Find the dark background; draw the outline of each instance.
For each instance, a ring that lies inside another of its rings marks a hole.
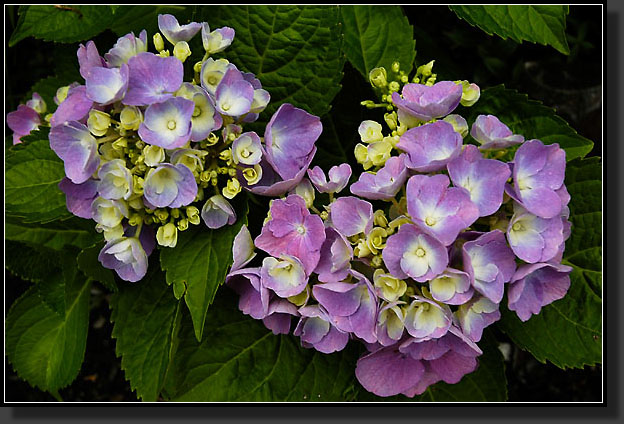
[[[590,156],[600,156],[602,152],[602,48],[602,8],[598,6],[570,6],[566,31],[571,54],[566,56],[549,47],[527,43],[521,44],[491,36],[461,20],[445,6],[404,6],[405,13],[415,29],[417,64],[423,64],[435,58],[434,72],[438,73],[438,79],[467,79],[483,88],[503,83],[509,88],[514,88],[552,107],[578,132],[596,143]],[[120,359],[115,357],[107,290],[94,284],[91,300],[92,305],[85,360],[79,375],[71,385],[59,392],[66,401],[137,401],[120,367]],[[530,355],[509,343],[509,353],[506,365],[510,401],[535,402],[565,402],[602,401],[602,367],[587,367],[583,369],[562,370],[549,363],[541,364]],[[5,114],[15,109],[37,80],[58,72],[71,72],[77,63],[75,53],[78,44],[52,44],[29,38],[8,49],[8,40],[17,20],[17,6],[6,6],[5,39]],[[5,397],[7,401],[55,401],[51,395],[33,388],[17,377],[7,361],[6,370]],[[29,284],[5,271],[5,314],[16,298],[26,290]],[[363,82],[361,77],[347,62],[343,82],[345,94]],[[108,30],[94,39],[103,52],[113,45],[117,37]],[[346,99],[340,93],[333,104],[353,103],[353,98]],[[509,342],[504,334],[497,332],[498,340]],[[11,71],[20,68],[19,74]]]

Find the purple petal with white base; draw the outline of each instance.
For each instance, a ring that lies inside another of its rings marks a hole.
[[[98,183],[96,180],[90,179],[80,184],[74,184],[69,178],[64,177],[59,184],[59,188],[65,193],[67,209],[76,216],[87,219],[92,219],[93,215],[91,205],[98,195]]]
[[[502,149],[524,142],[524,137],[520,135],[514,135],[510,129],[495,116],[491,115],[479,115],[476,119],[471,129],[470,135],[481,144],[479,150]]]
[[[215,94],[215,99],[216,109],[223,115],[235,117],[243,115],[249,112],[253,101],[254,93],[253,85],[245,80],[241,72],[237,69],[232,67],[227,70],[218,85]]]
[[[562,217],[558,216],[548,219],[540,218],[530,213],[516,203],[514,203],[515,212],[509,223],[507,231],[507,237],[510,246],[516,256],[528,263],[547,262],[554,258],[557,255],[564,240],[564,226]]]
[[[328,173],[329,177],[329,182],[322,169],[318,166],[308,170],[308,176],[318,191],[322,193],[339,193],[347,184],[352,172],[349,164],[344,163],[338,166],[333,166]]]
[[[430,293],[435,300],[450,305],[461,305],[468,301],[473,296],[473,290],[470,281],[470,276],[465,272],[452,268],[448,268],[429,282]]]
[[[509,282],[513,275],[516,269],[515,256],[507,244],[503,233],[499,230],[495,230],[479,236],[476,240],[467,242],[463,245],[462,250],[464,269],[470,276],[473,288],[494,303],[498,303],[502,300],[504,288],[504,283]]]
[[[197,195],[198,187],[193,173],[184,164],[173,165],[164,163],[159,165],[149,171],[145,179],[144,186],[144,197],[147,202],[156,207],[164,207],[177,208],[192,203]]]
[[[353,258],[353,250],[347,239],[335,229],[331,227],[325,228],[326,238],[320,250],[320,259],[314,271],[318,276],[319,281],[328,283],[341,281],[347,277],[350,269],[350,263]]]
[[[51,129],[49,134],[50,146],[64,162],[66,176],[75,184],[80,184],[88,180],[98,168],[100,161],[98,150],[97,142],[91,134],[86,126],[78,122],[73,121],[60,125],[56,126]]]
[[[572,267],[560,264],[544,263],[533,264],[521,266],[516,272],[511,280],[508,293],[508,305],[509,309],[515,311],[519,318],[523,321],[529,320],[533,314],[538,314],[543,306],[545,306],[565,296],[570,286],[570,279],[569,274],[572,270]]]
[[[454,159],[461,153],[462,139],[461,135],[455,131],[452,125],[444,121],[438,121],[410,129],[403,134],[396,146],[407,153],[407,158],[404,164],[409,168],[421,172],[430,172],[442,170],[448,162]]]
[[[440,118],[452,112],[458,105],[461,99],[463,90],[461,85],[450,81],[442,81],[430,86],[412,83],[404,85],[401,96],[397,93],[392,93],[392,101],[400,110],[421,121],[428,121],[434,118]]]
[[[487,216],[492,214],[498,210],[502,203],[506,180],[511,176],[511,171],[506,163],[491,159],[484,159],[475,145],[466,145],[463,150],[460,156],[447,164],[447,167],[451,180],[456,187],[462,187],[469,192],[471,201],[479,207],[479,216]]]
[[[410,304],[405,312],[405,329],[411,336],[420,339],[440,338],[446,334],[452,322],[452,315],[449,307],[445,305],[441,305],[429,299],[422,297],[416,297]]]
[[[226,49],[232,42],[235,35],[235,29],[228,27],[224,27],[216,29],[211,32],[208,24],[203,22],[201,29],[202,42],[205,50],[208,54],[212,54],[220,52]]]
[[[347,237],[362,233],[366,234],[370,232],[373,227],[373,208],[370,202],[351,196],[337,198],[330,206],[330,214],[332,225],[342,234]]]
[[[245,188],[255,194],[266,196],[277,197],[282,195],[288,192],[297,186],[303,179],[309,166],[313,159],[317,149],[314,147],[307,159],[298,172],[292,178],[284,180],[275,170],[266,158],[266,150],[263,149],[263,157],[260,163],[262,170],[262,178],[254,185],[249,187],[241,174],[239,180],[242,180]]]
[[[566,163],[566,152],[556,143],[546,146],[539,140],[529,140],[519,147],[514,157],[513,176],[515,194],[523,206],[530,212],[542,218],[552,218],[560,214],[566,199],[565,193],[558,193],[564,182]]]
[[[131,172],[127,169],[125,160],[119,159],[114,159],[103,164],[98,171],[98,177],[100,180],[98,184],[98,192],[103,198],[111,200],[128,199],[133,193],[133,177]]]
[[[139,135],[144,142],[162,147],[166,149],[172,149],[182,147],[190,140],[191,134],[191,120],[195,106],[192,101],[179,97],[175,97],[167,100],[161,103],[156,103],[149,106],[145,112],[145,118],[139,127]]]
[[[295,107],[285,102],[274,114],[267,125],[264,136],[267,159],[275,171],[285,180],[295,178],[300,172],[310,162],[310,158],[316,150],[314,145],[321,133],[323,128],[319,117],[312,115],[301,109]]]
[[[273,257],[266,257],[263,261],[261,271],[261,284],[265,287],[271,290],[281,298],[286,298],[292,296],[296,296],[304,290],[308,281],[308,276],[305,271],[302,262],[294,256],[286,255],[282,255],[279,260]]]
[[[448,264],[448,252],[444,245],[435,238],[421,231],[417,226],[410,224],[405,224],[400,227],[399,231],[388,238],[382,253],[383,260],[390,273],[396,277],[402,279],[410,277],[419,282],[424,282],[430,280],[444,271]]]
[[[361,173],[357,182],[351,185],[350,189],[352,194],[372,200],[389,200],[394,198],[405,182],[408,176],[408,170],[405,164],[406,154],[400,154],[402,155],[390,157],[382,168],[375,173],[365,172]]]
[[[255,132],[247,132],[240,135],[232,144],[232,159],[235,164],[241,163],[245,165],[255,165],[261,162],[263,151],[260,138]]]
[[[183,65],[181,61],[174,57],[161,57],[149,52],[144,52],[132,57],[128,60],[129,74],[128,90],[122,102],[123,104],[137,106],[146,106],[158,102],[162,102],[172,97],[174,92],[179,89],[183,81]]]
[[[468,302],[459,306],[456,315],[463,333],[476,343],[481,339],[484,328],[499,320],[501,316],[498,304],[491,301],[487,297],[477,296]]]
[[[77,54],[80,69],[80,73],[82,77],[86,80],[89,76],[92,70],[98,68],[102,67],[106,67],[106,63],[100,55],[94,42],[92,41],[88,41],[86,47],[82,44],[80,44]]]
[[[181,26],[175,16],[168,14],[158,14],[158,25],[160,30],[168,41],[175,45],[177,42],[184,41],[188,41],[196,35],[202,27],[200,23],[193,22]]]
[[[325,230],[323,222],[319,216],[310,214],[305,204],[305,200],[300,195],[292,194],[285,199],[277,199],[272,202],[270,209],[270,219],[263,227],[261,233],[255,240],[255,246],[274,256],[278,257],[284,254],[294,256],[303,263],[306,274],[309,275],[316,267],[320,258],[320,249],[325,239]]]
[[[206,226],[212,229],[217,229],[227,225],[233,225],[236,221],[236,214],[234,209],[227,199],[219,193],[209,198],[202,207],[201,216]]]
[[[116,240],[108,242],[101,250],[98,258],[104,267],[115,270],[120,277],[124,280],[132,282],[138,281],[144,277],[147,271],[148,263],[147,255],[141,243],[137,238],[131,237],[122,237]]]
[[[398,304],[403,302],[395,302],[387,304],[380,309],[377,317],[376,330],[377,342],[384,346],[389,346],[395,344],[401,338],[404,333],[404,316],[403,312]]]
[[[119,38],[113,47],[104,56],[107,62],[110,67],[119,67],[127,63],[130,58],[140,53],[147,51],[147,34],[146,30],[142,30],[138,38],[136,37],[133,32]]]
[[[409,179],[406,187],[407,203],[408,212],[414,223],[423,231],[435,237],[447,246],[453,243],[460,232],[474,223],[479,217],[478,207],[471,201],[468,192],[462,188],[449,187],[450,182],[447,176],[440,174],[431,176],[423,175],[414,175]]]
[[[299,311],[301,318],[296,327],[293,334],[296,336],[300,336],[301,340],[302,346],[306,348],[313,348],[323,353],[331,353],[342,350],[346,345],[349,340],[349,334],[338,330],[331,322],[327,312],[317,305],[301,307]]]
[[[129,70],[127,64],[122,64],[121,68],[107,68],[101,67],[97,68],[93,68],[86,79],[86,94],[87,98],[102,105],[107,105],[121,100],[125,95],[128,88],[129,78]]]
[[[88,98],[86,94],[86,86],[77,86],[68,90],[68,95],[62,103],[61,102],[49,121],[52,128],[69,121],[74,121],[85,122],[88,115],[93,106],[93,101]]]

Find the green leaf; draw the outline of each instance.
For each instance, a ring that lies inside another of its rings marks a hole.
[[[214,230],[207,229],[204,225],[194,226],[179,233],[176,248],[162,248],[160,256],[162,269],[166,272],[166,280],[169,285],[173,284],[176,291],[176,298],[180,297],[180,285],[185,286],[184,298],[191,315],[196,337],[199,342],[202,338],[207,311],[213,300],[218,289],[224,281],[227,272],[232,262],[232,250],[233,240],[246,220],[247,206],[245,205],[244,213],[238,213],[237,223]]]
[[[148,276],[136,284],[124,284],[111,298],[110,305],[112,309],[111,320],[114,324],[112,335],[116,340],[116,354],[122,358],[121,366],[130,382],[132,390],[136,390],[138,397],[145,401],[157,401],[175,349],[176,335],[180,328],[181,314],[180,302],[175,299],[165,281],[164,274],[152,264]]]
[[[40,282],[49,278],[51,271],[55,270],[58,266],[60,255],[58,251],[40,246],[34,247],[22,243],[9,240],[5,240],[5,268],[9,270],[12,274],[19,276],[21,279],[32,282]]]
[[[65,175],[63,161],[51,150],[47,139],[40,139],[17,145],[10,149],[5,160],[5,208],[7,216],[15,216],[22,217],[25,222],[44,222],[71,217],[71,215],[67,210],[64,193],[57,186]]]
[[[83,273],[87,277],[99,282],[108,289],[114,292],[118,290],[114,275],[112,270],[103,267],[98,258],[100,252],[104,245],[104,243],[99,243],[97,244],[86,248],[81,251],[77,258],[77,263],[78,267]]]
[[[181,25],[186,24],[191,11],[191,7],[178,5],[136,5],[130,6],[122,5],[120,6],[110,6],[116,8],[113,12],[115,17],[114,21],[111,25],[111,30],[120,36],[122,36],[133,31],[137,37],[143,29],[147,30],[149,43],[151,44],[151,37],[159,30],[157,18],[159,14],[173,14],[178,20]]]
[[[544,45],[550,45],[562,53],[568,55],[570,51],[566,38],[565,30],[566,26],[566,16],[569,12],[569,6],[565,5],[467,5],[465,6],[449,6],[458,16],[472,25],[477,26],[490,35],[494,33],[505,39],[510,38],[519,43],[527,41]]]
[[[68,80],[67,78],[63,79],[56,76],[51,76],[40,80],[35,84],[20,103],[24,103],[32,98],[32,94],[36,92],[41,95],[47,106],[46,114],[55,112],[57,106],[54,100],[58,88],[71,84],[76,79]],[[77,61],[74,54],[73,56],[77,64]]]
[[[467,108],[459,107],[457,112],[463,115],[470,127],[479,114],[491,114],[496,116],[516,134],[524,135],[525,140],[538,139],[545,144],[558,143],[566,152],[566,159],[569,161],[578,157],[583,157],[593,149],[593,142],[581,136],[573,129],[562,118],[555,114],[555,110],[543,105],[540,101],[529,100],[527,95],[519,93],[515,90],[500,85],[482,90],[480,99],[471,107]]]
[[[19,10],[19,18],[15,29],[9,41],[10,48],[23,39],[30,36],[47,41],[69,43],[86,40],[102,32],[112,24],[114,19],[110,6],[88,6],[33,5],[29,6],[21,6]]]
[[[89,319],[89,292],[90,282],[78,274],[72,280],[51,280],[41,284],[56,285],[49,288],[47,294],[63,292],[63,297],[54,299],[54,308],[50,306],[50,296],[45,302],[37,286],[31,288],[12,305],[6,321],[6,353],[17,374],[31,385],[47,391],[54,391],[66,386],[74,380],[78,373],[84,357]],[[61,299],[64,305],[61,309]]]
[[[357,400],[362,401],[439,402],[502,402],[507,400],[507,384],[503,357],[497,346],[497,342],[492,334],[486,329],[482,339],[478,344],[484,353],[478,357],[479,367],[472,373],[465,375],[457,384],[448,384],[444,382],[439,382],[429,387],[422,395],[411,398],[401,395],[384,398],[378,397],[368,392],[359,385],[359,390]]]
[[[71,218],[67,220],[54,222],[45,224],[38,224],[24,223],[14,218],[7,217],[5,223],[5,239],[20,242],[35,247],[42,246],[51,249],[58,250],[62,250],[67,246],[74,246],[81,249],[91,246],[101,240],[102,236],[94,231],[92,222],[79,218]]]
[[[235,29],[236,35],[233,44],[224,52],[224,56],[242,70],[248,72],[253,72],[271,96],[271,101],[259,121],[266,122],[282,103],[288,102],[313,114],[320,116],[329,111],[331,101],[339,91],[344,61],[344,57],[341,51],[342,39],[340,35],[339,14],[338,6],[237,6],[229,5],[220,7],[199,7],[197,20],[206,20],[212,27],[228,26]]]
[[[412,25],[410,25],[400,6],[341,6],[342,21],[344,26],[344,49],[348,59],[367,81],[369,73],[373,68],[382,66],[389,72],[394,61],[399,61],[402,70],[409,74],[415,58],[415,44]]]
[[[499,325],[519,347],[530,352],[541,362],[549,361],[561,368],[580,368],[586,365],[593,365],[602,362],[601,346],[602,304],[601,300],[602,284],[601,221],[601,166],[598,157],[585,160],[576,160],[569,163],[566,172],[566,185],[571,197],[570,205],[570,220],[573,224],[571,237],[566,243],[563,263],[575,267],[570,275],[571,283],[570,289],[565,297],[543,308],[539,315],[534,316],[526,322],[521,322],[514,313],[503,308],[503,315]]]
[[[265,328],[262,322],[245,316],[237,310],[236,303],[238,296],[230,290],[222,290],[208,313],[204,340],[199,345],[188,326],[182,326],[179,337],[180,343],[164,388],[173,401],[351,401],[354,394],[354,371],[357,352],[353,343],[343,351],[329,355],[300,347],[298,338],[283,335],[277,336]]]

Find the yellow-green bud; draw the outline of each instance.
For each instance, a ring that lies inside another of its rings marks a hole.
[[[409,79],[406,75],[402,75],[400,79],[403,84],[407,83],[409,80]]]
[[[462,96],[460,103],[464,106],[468,107],[472,105],[477,102],[480,97],[480,88],[476,84],[472,83],[472,84],[465,80],[463,80],[458,82],[461,83],[463,91]]]
[[[393,111],[393,112],[384,114],[384,119],[390,130],[395,130],[397,127],[398,120],[397,113]]]
[[[393,302],[399,299],[406,292],[407,288],[406,282],[398,279],[390,274],[386,274],[382,269],[376,269],[373,275],[374,285],[379,289],[383,298],[389,302]]]
[[[388,220],[383,210],[379,209],[375,211],[373,216],[374,220],[374,225],[381,227],[386,227],[388,224]]]
[[[372,253],[371,252],[365,240],[364,239],[360,239],[357,243],[356,247],[354,249],[354,255],[360,258],[368,256]]]
[[[128,146],[128,141],[125,137],[120,137],[112,143],[112,148],[120,152],[125,152],[125,150]]]
[[[201,182],[209,182],[211,177],[211,171],[204,171],[200,173],[199,177]]]
[[[198,208],[194,206],[188,206],[186,209],[186,214],[188,219],[190,223],[194,225],[198,225],[200,222],[200,212]]]
[[[167,223],[159,228],[156,235],[157,241],[159,245],[167,247],[175,247],[177,243],[177,236],[178,230],[176,226],[172,223]]]
[[[69,86],[65,86],[58,88],[56,92],[56,99],[58,102],[58,104],[62,103],[66,98],[69,90]]]
[[[165,153],[163,148],[159,146],[153,145],[148,145],[143,148],[144,162],[148,166],[153,167],[164,161],[165,157]]]
[[[397,61],[396,61],[392,63],[391,68],[393,72],[398,74],[400,71],[400,63]]]
[[[107,132],[111,124],[111,119],[109,114],[102,112],[98,110],[92,109],[89,113],[89,117],[87,121],[87,125],[91,133],[96,136],[104,136]]]
[[[173,51],[174,56],[180,60],[182,62],[184,62],[191,54],[190,48],[188,43],[185,41],[180,41],[176,43],[176,44]]]
[[[308,179],[304,179],[295,187],[294,192],[305,200],[306,206],[308,208],[312,207],[315,197],[315,192],[314,188],[311,183]]]
[[[257,183],[262,177],[262,170],[261,165],[257,164],[252,167],[246,168],[241,172],[246,181],[248,185],[253,185]]]
[[[366,241],[367,246],[370,251],[373,255],[377,255],[385,246],[385,238],[387,237],[387,233],[385,229],[380,227],[374,227],[367,236]]]
[[[155,216],[161,221],[165,221],[167,220],[169,216],[169,212],[165,209],[157,209],[154,213]]]
[[[368,157],[374,166],[383,166],[388,158],[389,159],[391,155],[391,151],[393,147],[389,141],[384,138],[383,140],[377,142],[371,143],[368,147]]]
[[[139,127],[143,119],[142,113],[138,107],[134,106],[125,106],[120,113],[120,119],[121,127],[126,130],[138,130]]]
[[[226,187],[223,188],[222,191],[223,196],[230,200],[234,198],[241,190],[242,188],[238,180],[234,178],[232,178],[228,180]]]
[[[383,88],[387,86],[387,73],[384,67],[373,68],[369,73],[369,80],[372,86],[378,88]]]
[[[358,132],[360,136],[362,142],[367,143],[383,140],[382,128],[381,124],[375,121],[369,120],[364,120],[358,128]]]
[[[164,42],[163,38],[161,34],[157,32],[153,37],[153,42],[156,50],[159,52],[163,50],[164,50]]]
[[[207,140],[206,141],[208,146],[211,146],[217,144],[219,140],[219,138],[217,134],[211,132],[207,138]]]
[[[365,170],[370,168],[372,166],[372,162],[368,159],[368,150],[366,145],[359,143],[355,146],[354,151],[354,155],[358,163],[362,164]]]
[[[187,230],[190,222],[185,218],[178,220],[177,226],[178,230],[183,231]]]
[[[422,65],[417,68],[417,75],[420,75],[424,77],[428,77],[432,75],[432,70],[435,60],[432,60],[426,64]]]
[[[181,213],[179,209],[178,208],[174,208],[170,210],[170,215],[174,218],[176,219],[180,217],[181,215]]]
[[[170,54],[169,50],[163,50],[158,53],[158,56],[163,57],[169,57],[170,55]]]
[[[322,211],[320,215],[320,216],[322,220],[326,220],[329,216],[329,213],[326,211]]]
[[[300,307],[302,306],[306,303],[309,298],[309,290],[310,285],[306,285],[305,289],[300,293],[296,295],[288,297],[287,300],[295,305]]]
[[[400,84],[398,82],[394,81],[390,82],[388,87],[391,93],[392,92],[398,92],[400,88]]]
[[[200,62],[196,62],[193,67],[194,71],[195,72],[199,73],[201,70],[203,62],[199,61]]]
[[[142,216],[138,214],[133,214],[128,220],[128,224],[132,226],[136,226],[143,221],[143,220]]]
[[[237,173],[237,169],[235,168],[228,168],[228,175],[231,177],[236,177]]]

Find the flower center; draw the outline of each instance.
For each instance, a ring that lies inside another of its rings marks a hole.
[[[226,102],[221,105],[221,108],[225,111],[229,110],[231,106],[230,104]]]
[[[301,234],[301,235],[305,234],[306,230],[304,226],[302,225],[298,225],[296,229],[297,233]]]
[[[436,220],[435,219],[431,217],[427,217],[425,220],[425,222],[428,226],[432,226],[436,224]]]
[[[167,128],[170,130],[174,130],[176,127],[176,122],[173,120],[169,120],[167,124]]]
[[[418,257],[422,257],[425,256],[425,250],[419,247],[416,251],[417,252],[415,252]]]
[[[201,109],[199,107],[195,106],[192,117],[199,117],[197,116],[201,115]]]
[[[251,154],[251,153],[247,148],[243,148],[240,154],[243,158],[248,158]]]
[[[518,231],[522,231],[524,228],[521,223],[518,222],[514,224],[513,223],[512,230],[517,232]]]
[[[215,85],[217,82],[217,78],[215,76],[211,76],[207,78],[208,83],[211,85]]]

